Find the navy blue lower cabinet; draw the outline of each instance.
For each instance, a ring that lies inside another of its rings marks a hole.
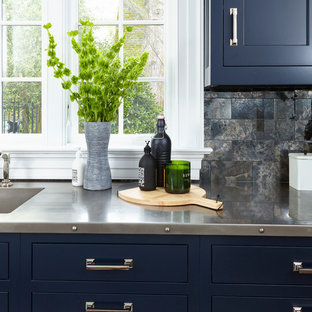
[[[211,7],[210,22],[207,27],[211,26],[211,85],[215,86],[286,85],[308,85],[312,83],[312,11],[311,0],[205,0],[207,5],[211,1]]]
[[[21,265],[23,287],[21,296],[24,303],[24,312],[81,312],[103,311],[164,312],[199,312],[199,236],[127,235],[83,235],[23,234],[21,241],[23,261]]]
[[[9,278],[9,243],[0,243],[0,280],[8,280]]]
[[[147,312],[171,312],[175,311],[184,312],[188,312],[188,300],[187,296],[179,295],[139,295],[117,294],[104,295],[102,294],[82,294],[64,293],[60,294],[32,293],[32,312],[81,312],[104,311]]]
[[[225,312],[229,311],[250,312],[285,312],[312,312],[312,254],[312,238],[269,237],[202,236],[146,235],[100,235],[22,234],[19,262],[20,272],[17,284],[6,285],[7,281],[0,281],[0,292],[8,293],[3,302],[8,302],[9,312],[90,312],[94,311],[151,312]],[[10,260],[9,277],[14,276]],[[14,296],[18,299],[19,307],[14,307]]]
[[[0,312],[5,311],[16,312],[20,311],[20,248],[20,236],[17,234],[1,234],[0,237]]]
[[[8,299],[8,293],[0,293],[0,311],[3,312],[1,311],[5,312],[9,312]]]
[[[292,298],[281,298],[259,297],[235,297],[217,296],[212,297],[212,312],[224,312],[228,311],[239,312],[262,312],[266,311],[271,312],[312,312],[312,299]]]

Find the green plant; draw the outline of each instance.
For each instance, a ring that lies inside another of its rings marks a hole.
[[[78,76],[72,74],[71,70],[65,66],[56,55],[56,43],[54,37],[50,32],[51,24],[49,23],[43,26],[47,30],[49,38],[48,57],[47,66],[53,68],[54,72],[54,77],[62,79],[62,87],[70,92],[70,99],[72,102],[76,101],[79,107],[78,111],[78,115],[88,122],[111,122],[118,118],[118,107],[120,106],[122,98],[125,98],[129,89],[133,86],[143,71],[148,58],[148,53],[144,52],[139,58],[130,58],[122,65],[119,55],[119,51],[124,43],[127,32],[132,32],[132,27],[126,27],[126,33],[116,44],[109,46],[108,51],[102,51],[97,48],[93,34],[93,28],[94,24],[88,21],[80,21],[83,26],[80,40],[75,40],[79,34],[78,30],[72,31],[67,34],[71,37],[72,47],[79,57],[79,65],[80,71]]]

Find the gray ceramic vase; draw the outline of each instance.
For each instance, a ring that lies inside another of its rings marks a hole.
[[[87,145],[88,153],[88,158],[84,178],[84,189],[91,190],[104,190],[112,188],[111,172],[108,160],[108,146],[110,137],[111,127],[111,122],[85,122],[85,136]]]

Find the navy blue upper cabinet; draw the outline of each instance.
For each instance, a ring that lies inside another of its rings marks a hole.
[[[211,81],[210,85],[308,85],[312,84],[312,9],[311,0],[211,0]]]

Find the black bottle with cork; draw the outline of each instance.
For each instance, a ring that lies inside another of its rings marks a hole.
[[[151,149],[152,155],[156,159],[157,173],[157,187],[164,187],[164,168],[166,163],[170,162],[171,158],[171,142],[170,137],[165,133],[166,126],[165,119],[163,116],[159,116],[156,125],[157,133],[153,138],[151,144]]]
[[[151,191],[156,189],[156,162],[155,158],[151,155],[151,147],[149,146],[149,142],[148,140],[144,149],[144,153],[145,153],[139,162],[139,188],[144,191]]]

